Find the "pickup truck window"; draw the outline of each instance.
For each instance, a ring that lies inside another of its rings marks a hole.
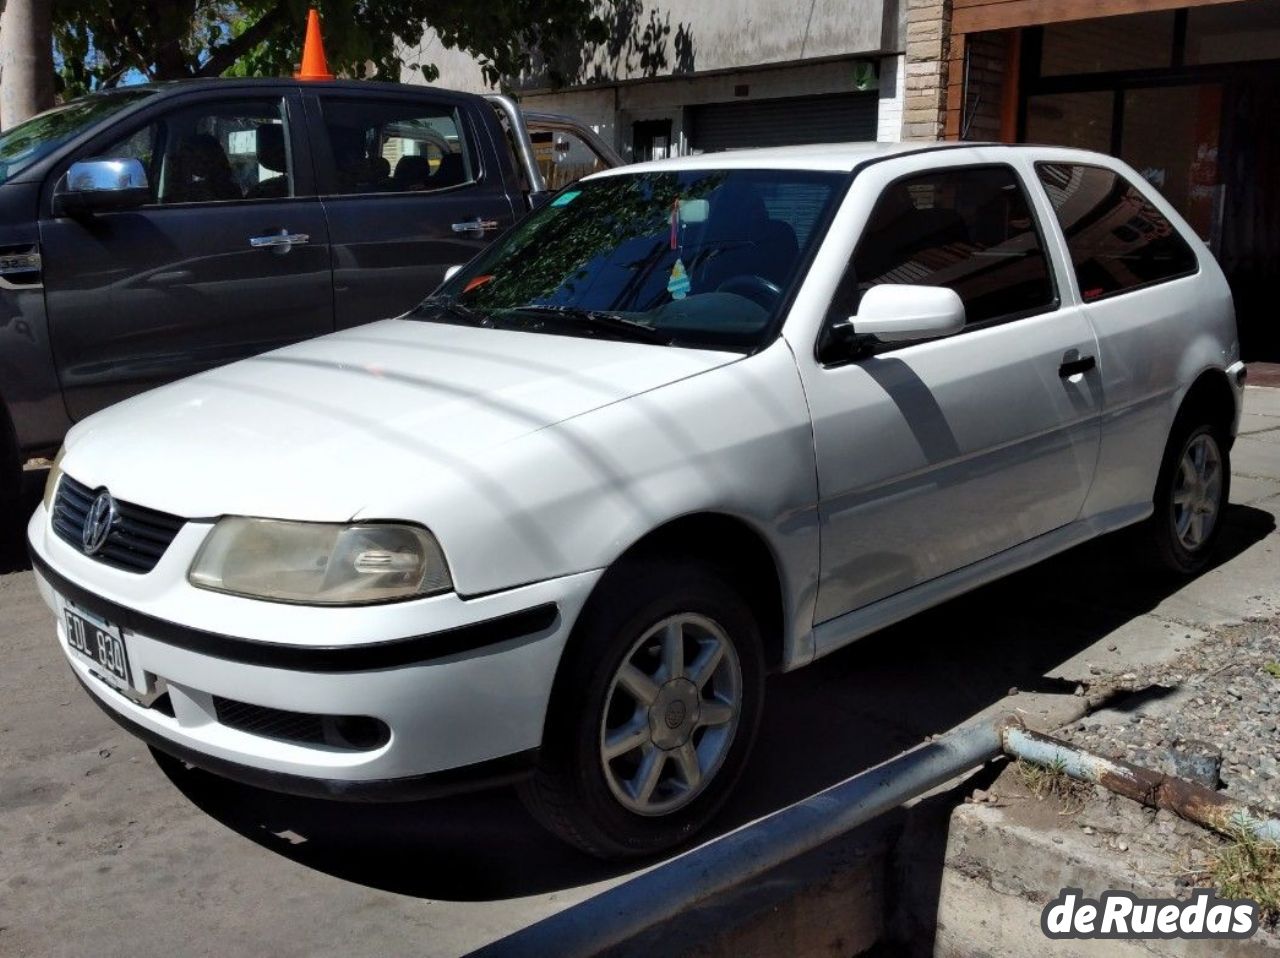
[[[1195,272],[1198,266],[1194,252],[1168,219],[1132,184],[1111,170],[1094,166],[1056,163],[1037,163],[1036,170],[1063,229],[1083,300],[1092,301]]]
[[[608,168],[609,164],[601,157],[581,138],[572,132],[561,130],[530,130],[530,138],[534,148],[534,155],[548,190],[557,191],[576,180]]]
[[[148,90],[122,90],[106,94],[95,94],[78,99],[40,114],[0,133],[0,183],[4,182],[30,165],[100,121],[154,94]]]
[[[541,333],[626,336],[648,342],[749,349],[760,346],[799,278],[809,250],[820,241],[832,207],[848,179],[846,174],[795,170],[703,169],[673,172],[622,173],[586,180],[559,194],[463,269],[416,313],[419,318],[450,322],[479,322]]]
[[[1029,315],[1055,306],[1056,296],[1043,246],[1026,195],[1014,170],[1003,165],[942,170],[896,180],[882,192],[860,239],[837,301],[840,320],[855,313],[863,291],[880,283],[898,283],[945,286],[955,290],[965,304],[967,324],[989,323]]]
[[[377,101],[322,97],[324,125],[332,156],[331,185],[326,194],[396,193],[434,191],[469,184],[475,179],[472,157],[457,111],[450,106],[411,101]]]
[[[276,199],[294,195],[287,132],[281,101],[277,100],[207,102],[173,111],[98,153],[102,158],[136,158],[145,166],[154,202],[165,205],[234,200]]]

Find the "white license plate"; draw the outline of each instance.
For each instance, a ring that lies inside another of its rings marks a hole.
[[[126,647],[119,628],[96,618],[92,618],[64,602],[63,612],[68,644],[74,654],[88,664],[94,672],[110,684],[121,689],[131,689],[130,671]]]

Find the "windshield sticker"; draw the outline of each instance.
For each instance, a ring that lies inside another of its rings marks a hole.
[[[553,207],[561,207],[566,206],[573,202],[581,194],[580,190],[565,192],[549,204]]]
[[[683,300],[691,292],[691,283],[681,259],[677,258],[672,270],[667,286],[668,291],[674,300]]]

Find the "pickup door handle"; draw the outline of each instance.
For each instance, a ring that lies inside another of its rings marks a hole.
[[[1064,379],[1088,372],[1096,367],[1096,358],[1092,355],[1077,358],[1069,359],[1064,358],[1058,370],[1059,376]]]
[[[470,220],[454,223],[451,228],[453,232],[461,234],[483,234],[498,228],[499,224],[496,220],[485,220],[477,217]]]
[[[249,245],[256,249],[260,248],[268,249],[281,254],[286,253],[296,245],[303,245],[309,243],[309,234],[301,233],[290,233],[286,229],[282,229],[278,232],[262,236],[257,236],[249,238]]]

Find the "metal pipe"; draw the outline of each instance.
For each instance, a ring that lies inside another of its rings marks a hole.
[[[1099,785],[1152,808],[1164,808],[1187,820],[1229,836],[1236,830],[1245,829],[1261,841],[1280,843],[1280,820],[1266,816],[1244,804],[1203,786],[1119,760],[1105,758],[1048,736],[1012,724],[1003,729],[1004,751],[1014,757],[1039,765],[1059,770],[1074,779]]]
[[[518,106],[511,97],[501,94],[486,94],[485,98],[505,117],[516,153],[529,185],[531,205],[536,205],[536,198],[548,191],[536,160],[533,147],[526,124]]]
[[[523,956],[575,958],[597,954],[682,913],[702,901],[760,875],[867,822],[877,816],[1001,754],[1002,733],[1009,719],[970,723],[809,797],[717,838],[601,894],[514,933],[472,953],[472,958],[519,958]]]

